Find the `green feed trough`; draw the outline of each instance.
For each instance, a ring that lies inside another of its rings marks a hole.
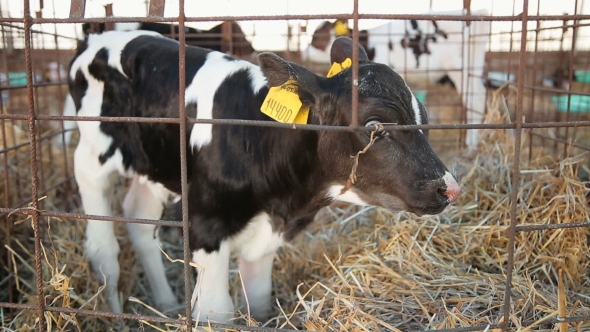
[[[570,112],[575,113],[590,112],[590,96],[572,94],[570,102]],[[563,112],[567,112],[568,106],[568,95],[563,95],[561,96],[555,96],[551,98],[553,102],[559,111]]]

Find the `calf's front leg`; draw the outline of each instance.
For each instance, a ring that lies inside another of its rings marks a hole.
[[[254,261],[250,261],[241,256],[239,262],[239,270],[241,274],[246,294],[242,294],[242,309],[245,313],[248,305],[250,310],[250,314],[257,322],[264,322],[268,320],[271,312],[272,302],[271,303],[272,283],[272,269],[275,252],[271,252]],[[247,296],[248,302],[245,302]]]
[[[223,241],[217,251],[209,252],[203,249],[193,251],[192,261],[199,266],[197,269],[197,301],[193,310],[193,318],[199,321],[212,321],[220,323],[229,324],[234,323],[230,319],[234,318],[234,306],[231,298],[229,294],[229,271],[230,245],[227,241]]]

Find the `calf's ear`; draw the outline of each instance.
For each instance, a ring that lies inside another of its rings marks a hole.
[[[267,79],[267,83],[268,87],[275,87],[283,85],[294,73],[294,71],[292,67],[289,63],[273,53],[267,52],[259,53],[258,57],[259,65],[264,75]]]
[[[341,63],[347,58],[352,59],[353,47],[353,41],[350,37],[342,36],[335,39],[332,45],[331,50],[331,62]],[[359,53],[359,61],[369,61],[369,58],[363,46],[359,44],[358,47]]]
[[[314,91],[314,89],[318,89],[318,84],[321,77],[303,67],[285,60],[273,53],[267,52],[258,54],[259,65],[264,75],[267,79],[267,83],[268,87],[273,87],[280,86],[287,82],[290,78],[301,90]]]

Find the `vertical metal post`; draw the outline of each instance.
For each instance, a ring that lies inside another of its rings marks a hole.
[[[2,36],[2,46],[3,48],[1,61],[2,65],[1,69],[6,75],[8,80],[8,72],[9,74],[7,55],[9,40],[8,33],[12,34],[12,29],[8,28],[1,24],[0,28],[0,32]],[[7,208],[10,206],[9,183],[9,177],[10,170],[8,166],[8,153],[5,153],[3,157],[3,166],[5,171],[4,178],[4,193],[5,197],[4,200]],[[2,126],[2,148],[7,149],[7,136],[5,123],[10,123],[10,125],[14,125],[14,121],[8,120],[2,120],[0,123]],[[11,236],[11,231],[12,225],[8,216],[5,220],[7,232],[7,237],[6,244],[10,246],[12,245]],[[8,299],[11,304],[14,300],[13,293],[13,278],[8,279]],[[10,253],[7,251],[7,265],[8,271],[12,271],[12,259],[10,259]],[[0,94],[0,102],[1,113],[4,113],[4,105]],[[3,9],[0,4],[0,18],[3,17],[2,12]],[[12,316],[13,310],[10,309],[9,315]],[[15,155],[19,150],[15,150]],[[4,91],[0,91],[1,95]]]
[[[64,174],[65,178],[68,179],[70,178],[69,173],[68,152],[68,148],[65,141],[65,125],[64,121],[60,121],[61,136],[62,144],[62,154]],[[55,61],[57,62],[58,66],[57,76],[59,81],[67,80],[67,76],[62,78],[60,67],[61,63],[60,58],[60,54],[59,41],[57,29],[57,24],[53,23],[54,33],[54,38],[56,57]],[[70,181],[65,181],[64,186],[66,207],[63,207],[69,210],[71,202],[71,195],[72,187]],[[57,87],[57,97],[62,103],[62,110],[65,106],[65,102],[62,84]],[[55,1],[52,1],[52,5],[53,17],[56,17],[55,10]],[[69,95],[69,89],[65,96]],[[68,134],[71,135],[72,133]]]
[[[112,17],[113,15],[113,7],[112,9],[113,4],[111,3],[109,4],[104,5],[105,11],[105,17]],[[104,23],[105,27],[105,31],[111,31],[115,29],[115,23],[113,22],[106,22]]]
[[[541,26],[541,21],[537,20],[536,22],[535,39],[533,61],[533,82],[537,82],[537,66],[539,37]],[[531,106],[529,110],[528,121],[535,121],[534,117],[535,101],[536,89],[532,89],[531,94]],[[528,160],[530,162],[532,158],[533,143],[534,137],[532,128],[528,130],[529,143]],[[540,15],[540,1],[542,0],[537,0],[537,9],[536,16]]]
[[[181,198],[182,206],[183,240],[184,279],[184,290],[186,309],[185,308],[186,322],[188,331],[192,330],[191,290],[190,275],[190,271],[192,268],[189,263],[191,259],[190,254],[189,237],[188,200],[187,175],[187,151],[186,132],[187,122],[185,104],[186,62],[186,58],[185,54],[186,50],[184,25],[185,21],[184,0],[179,0],[179,14],[178,18],[179,28],[179,106],[180,128],[180,146],[181,168]]]
[[[163,17],[164,16],[165,2],[164,0],[150,0],[149,2],[149,6],[148,15],[151,16]],[[146,4],[147,6],[147,2],[146,0]]]
[[[27,81],[28,103],[28,113],[29,117],[28,121],[29,129],[30,153],[31,183],[31,200],[30,207],[32,211],[31,215],[34,234],[35,263],[37,295],[38,305],[39,331],[43,332],[46,331],[46,324],[44,314],[44,302],[41,257],[42,252],[41,245],[41,235],[39,229],[38,190],[36,144],[36,129],[33,90],[33,82],[31,52],[31,28],[33,23],[33,19],[30,14],[30,5],[29,0],[24,0],[24,21],[25,55],[25,65]]]
[[[358,23],[359,19],[358,4],[358,0],[354,0],[353,15],[353,21],[354,25],[352,35],[353,42],[352,59],[352,119],[350,126],[352,130],[356,129],[358,126],[358,74],[359,46],[359,35]]]
[[[517,84],[517,105],[515,115],[515,141],[514,157],[512,175],[512,190],[510,194],[511,209],[510,212],[511,221],[507,231],[507,235],[509,239],[506,278],[506,288],[504,298],[504,322],[503,331],[509,331],[510,321],[510,310],[512,283],[514,267],[515,237],[516,233],[518,196],[520,177],[520,162],[522,127],[523,99],[525,64],[527,36],[528,10],[528,0],[523,0],[522,25]]]

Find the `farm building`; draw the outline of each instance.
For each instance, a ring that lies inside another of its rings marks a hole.
[[[0,326],[7,331],[184,331],[200,329],[258,331],[590,331],[590,5],[583,0],[416,0],[401,7],[397,1],[360,0],[334,1],[223,0],[210,4],[180,0],[48,0],[0,1],[0,107]]]

